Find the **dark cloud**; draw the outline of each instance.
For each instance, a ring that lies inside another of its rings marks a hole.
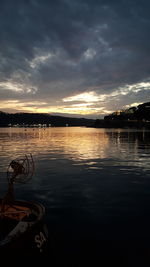
[[[130,1],[125,0],[119,1],[107,0],[103,1],[89,0],[56,0],[52,1],[44,0],[0,0],[0,55],[1,59],[0,64],[0,90],[1,100],[6,99],[17,99],[23,101],[33,99],[33,94],[35,100],[40,101],[49,100],[49,104],[59,101],[59,104],[63,98],[89,91],[95,91],[96,94],[106,94],[110,97],[105,103],[99,102],[99,105],[104,104],[108,110],[115,107],[111,102],[111,98],[111,94],[121,87],[140,83],[148,80],[150,75],[150,64],[149,60],[150,52],[150,39],[149,35],[150,29],[150,23],[149,12],[150,4],[148,0],[140,1],[136,0]],[[116,100],[118,105],[122,106],[130,103],[146,101],[149,91],[146,86],[146,89],[140,90],[137,95],[134,90],[131,94],[120,95]],[[17,92],[17,84],[19,89]]]

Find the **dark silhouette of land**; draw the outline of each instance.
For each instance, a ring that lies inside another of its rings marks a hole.
[[[53,116],[48,114],[40,113],[42,114],[36,113],[14,113],[16,114],[11,113],[7,113],[0,111],[0,127],[16,126],[21,127],[47,127],[52,126],[56,127],[61,126],[89,126],[94,124],[95,120],[82,118],[75,118],[59,116]]]
[[[99,120],[99,119],[95,121],[95,127],[100,128],[146,128],[150,129],[150,102],[147,102],[140,105],[124,110],[118,110],[109,115],[104,117],[104,120]]]
[[[100,119],[94,120],[95,119],[76,118],[60,116],[54,116],[49,114],[41,113],[7,113],[0,111],[0,127],[16,126],[23,127],[47,127],[52,126],[56,127],[63,126],[81,126],[101,128],[146,128],[150,129],[150,102],[147,102],[140,105],[124,110],[118,110],[109,115],[104,117],[104,119]]]

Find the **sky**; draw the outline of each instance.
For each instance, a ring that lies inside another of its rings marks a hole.
[[[95,118],[102,118],[116,110],[121,109],[125,109],[150,101],[150,1],[142,0],[39,0],[0,0],[0,110],[6,112],[30,112],[47,113],[73,117]]]

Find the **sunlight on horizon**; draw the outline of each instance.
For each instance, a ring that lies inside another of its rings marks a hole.
[[[10,110],[10,112],[20,112],[39,113],[60,113],[64,114],[87,115],[96,115],[107,114],[111,112],[112,111],[108,110],[103,106],[95,106],[91,99],[91,102],[82,102],[74,104],[75,103],[64,105],[51,105],[46,102],[41,101],[41,102],[36,100],[34,101],[24,102],[17,100],[12,100],[6,101],[1,100],[0,102],[1,110],[7,111]]]

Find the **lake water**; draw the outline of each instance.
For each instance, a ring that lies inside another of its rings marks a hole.
[[[6,176],[7,167],[11,160],[17,157],[25,154],[32,153],[35,163],[35,173],[31,181],[26,184],[19,185],[15,184],[15,192],[16,198],[28,200],[33,200],[41,202],[46,207],[46,214],[45,218],[49,234],[49,243],[45,257],[48,256],[53,260],[53,266],[84,266],[84,262],[92,262],[96,261],[99,267],[102,260],[110,261],[114,264],[118,263],[122,266],[134,266],[135,262],[140,262],[143,264],[150,264],[150,131],[145,130],[113,129],[100,129],[80,127],[54,127],[49,128],[0,128],[0,188],[2,196],[7,189]],[[94,264],[90,266],[98,266]]]

